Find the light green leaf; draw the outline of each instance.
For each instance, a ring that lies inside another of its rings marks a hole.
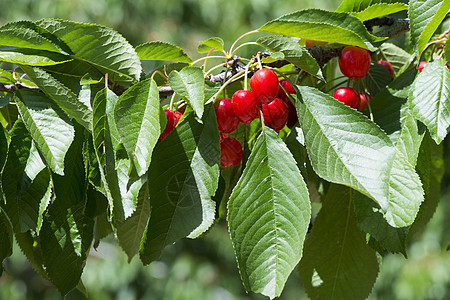
[[[230,233],[238,263],[242,281],[246,289],[274,298],[280,296],[287,279],[301,258],[303,244],[311,215],[311,210],[307,188],[294,159],[284,143],[273,130],[266,127],[259,137],[252,151],[243,174],[235,187],[228,203],[228,220]]]
[[[207,230],[214,221],[215,213],[215,204],[211,199],[218,187],[220,154],[219,143],[219,137],[213,105],[208,105],[201,123],[196,120],[193,113],[188,113],[180,122],[171,134],[158,144],[155,149],[149,171],[149,188],[151,208],[152,211],[141,250],[140,257],[145,265],[161,257],[164,247],[171,244],[184,237],[195,238]]]
[[[153,79],[149,79],[138,83],[130,88],[124,93],[120,97],[114,109],[114,115],[116,126],[129,157],[137,171],[138,175],[141,176],[147,171],[151,160],[153,149],[161,133],[165,129],[166,117],[160,106],[158,87]]]
[[[356,16],[358,18],[362,21],[368,20],[374,18],[385,16],[391,14],[408,9],[408,5],[407,5],[403,3],[381,3],[377,4],[374,4],[361,11],[352,13],[352,15]]]
[[[34,23],[29,21],[19,21],[17,22],[12,22],[0,27],[0,45],[4,46],[8,46],[12,48],[23,48],[54,52],[64,54],[70,54],[70,52],[64,44],[48,31],[38,26]]]
[[[67,151],[74,138],[74,131],[73,126],[65,114],[61,111],[43,94],[35,91],[22,89],[17,92],[20,100],[16,102],[25,124],[33,139],[49,166],[56,174],[64,175],[64,158]]]
[[[393,3],[402,2],[401,0],[343,0],[339,6],[336,10],[338,12],[359,12],[364,10],[370,7],[371,6],[382,3],[387,4]]]
[[[267,23],[257,30],[260,31],[296,37],[324,41],[331,43],[340,43],[350,45],[358,46],[372,51],[376,51],[376,44],[386,38],[380,38],[370,34],[359,19],[347,13],[342,13],[332,12],[316,9],[307,9],[285,15],[278,18]]]
[[[101,68],[113,78],[113,73],[127,77],[133,81],[139,80],[142,69],[139,58],[134,49],[120,34],[109,28],[93,24],[78,23],[70,21],[51,19],[44,19],[36,22],[36,24],[54,34],[66,44],[70,48],[73,53],[72,57],[89,63],[90,64]]]
[[[172,71],[169,75],[168,81],[174,92],[180,96],[184,100],[188,102],[195,112],[198,118],[202,118],[203,113],[204,109],[205,99],[205,82],[202,70],[197,67],[188,67],[183,68],[180,72],[176,71]]]
[[[444,56],[448,64],[449,62],[450,64],[450,44],[449,39],[447,39],[444,49]]]
[[[376,280],[379,269],[376,253],[366,243],[365,234],[357,226],[352,205],[352,190],[343,186],[331,185],[321,209],[305,242],[303,257],[299,264],[299,274],[306,291],[311,299],[364,299],[368,297]]]
[[[323,78],[321,70],[315,59],[311,56],[307,50],[299,45],[297,40],[288,37],[282,36],[278,36],[274,35],[260,38],[256,42],[260,44],[271,51],[274,51],[284,53],[285,59],[306,72],[323,80]]]
[[[412,87],[409,98],[409,103],[414,117],[424,123],[428,128],[433,139],[439,144],[447,135],[450,130],[450,71],[445,65],[444,60],[439,60],[428,63],[415,80]]]
[[[150,215],[151,210],[150,207],[150,200],[149,196],[148,183],[145,183],[139,192],[138,199],[138,203],[136,209],[132,215],[124,221],[117,224],[117,235],[119,244],[128,256],[129,263],[134,256],[134,255],[138,254],[142,241],[144,234]]]
[[[54,101],[71,117],[90,131],[92,130],[92,109],[80,100],[78,98],[71,90],[57,80],[51,75],[42,69],[23,66],[21,67],[26,73],[39,87],[42,91]]]
[[[411,40],[416,50],[417,57],[420,57],[427,44],[434,33],[441,23],[450,8],[450,1],[446,0],[411,0],[409,3],[409,8],[408,12],[410,23],[410,32]]]
[[[70,61],[71,59],[70,57],[57,53],[53,52],[49,52],[41,50],[30,49],[20,48],[0,47],[0,61],[33,66],[45,66],[59,64]]]
[[[412,224],[423,199],[423,192],[420,181],[412,166],[401,152],[396,148],[385,132],[360,113],[329,96],[315,89],[308,87],[299,87],[304,104],[297,102],[297,108],[304,133],[307,150],[313,168],[318,175],[328,181],[349,186],[374,199],[380,206],[386,220],[392,227],[404,227]]]
[[[200,41],[200,45],[199,43],[197,50],[200,53],[207,53],[212,49],[216,50],[217,51],[223,51],[224,47],[224,42],[221,38],[217,37],[213,37],[203,41]]]
[[[170,43],[158,41],[152,41],[140,45],[136,47],[137,54],[141,60],[161,60],[168,61],[183,62],[188,63],[192,62],[191,58],[187,55],[183,49]]]

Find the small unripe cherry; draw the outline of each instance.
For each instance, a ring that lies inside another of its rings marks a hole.
[[[182,116],[183,115],[179,112],[174,112],[170,110],[164,110],[167,120],[166,126],[164,130],[161,134],[159,138],[160,141],[164,139],[175,127]]]
[[[339,101],[355,109],[358,109],[360,104],[360,97],[358,92],[352,88],[350,87],[343,87],[339,88],[334,92],[333,97]]]
[[[341,52],[339,56],[339,66],[342,73],[346,76],[350,78],[362,78],[367,75],[370,67],[370,60],[371,60],[369,51],[365,49],[353,46],[346,46]]]
[[[256,72],[250,79],[250,86],[256,98],[259,102],[263,104],[270,103],[276,96],[279,88],[278,83],[278,79],[274,71],[267,69],[261,69]]]
[[[361,111],[363,111],[368,106],[368,102],[371,102],[371,99],[369,95],[365,94],[360,94],[360,102],[358,110]]]
[[[247,124],[256,118],[259,114],[259,107],[260,103],[256,98],[253,92],[249,90],[238,90],[233,94],[231,102],[233,110],[236,116],[240,122]]]
[[[419,72],[423,72],[422,71],[427,63],[429,62],[426,61],[422,61],[419,63],[418,70]]]
[[[262,107],[264,119],[264,124],[269,127],[277,131],[281,130],[286,124],[288,116],[288,109],[286,104],[282,99],[276,98],[268,104],[263,104]]]
[[[305,39],[305,47],[308,48],[312,48],[317,45],[324,45],[328,44],[328,42],[320,41],[315,40]]]
[[[220,159],[221,165],[224,167],[231,167],[237,165],[242,160],[243,152],[242,147],[239,141],[236,139],[232,137],[222,137],[220,141],[221,156]]]
[[[386,67],[390,74],[392,79],[393,79],[395,75],[394,70],[392,66],[388,61],[380,60],[379,59],[378,64],[384,65],[382,66]]]
[[[239,125],[239,121],[232,107],[231,99],[225,98],[215,103],[215,110],[218,126],[219,132],[224,133],[228,133],[232,132],[237,129],[238,125]]]

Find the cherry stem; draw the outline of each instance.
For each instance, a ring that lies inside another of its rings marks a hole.
[[[254,42],[246,42],[248,43],[244,43],[240,45],[235,49],[234,49],[233,53],[230,54],[230,56],[233,56],[237,51],[238,50],[243,47],[246,46],[250,45],[254,45],[261,46],[258,43]]]
[[[247,36],[251,34],[257,33],[259,31],[255,30],[251,30],[253,31],[250,31],[246,33],[245,33],[236,39],[232,45],[229,51],[230,55],[231,58],[232,56],[235,51],[233,51],[233,49],[236,45],[238,41],[239,41],[246,36]]]
[[[232,82],[236,80],[241,77],[244,73],[246,71],[240,71],[234,75],[227,81],[224,84],[214,95],[211,99],[212,102],[214,103],[218,97],[225,88],[228,85]],[[209,100],[208,102],[210,102]]]
[[[229,63],[227,62],[220,64],[214,67],[213,67],[204,74],[205,77],[209,75],[211,72],[219,68],[227,65]]]
[[[169,110],[173,111],[171,110],[173,110],[174,101],[176,94],[177,93],[173,93],[172,97],[171,98],[169,106]]]
[[[152,80],[156,74],[160,75],[164,80],[166,83],[168,79],[165,74],[158,70],[156,71],[154,71],[151,76]]]
[[[373,123],[374,122],[374,118],[373,113],[369,99],[367,95],[370,95],[367,93],[365,93],[366,88],[364,83],[361,79],[361,85],[363,86],[364,96],[366,99],[367,104],[368,106],[370,119]]]
[[[190,66],[195,65],[195,64],[204,60],[213,59],[228,59],[228,57],[224,56],[206,56],[201,58],[200,58],[195,61],[191,63],[190,62]]]
[[[346,82],[347,82],[347,86],[349,85],[348,82],[347,78],[346,80],[340,82],[333,86],[327,90],[326,91],[325,93],[329,94],[328,93],[336,88],[341,85],[345,83]]]
[[[248,61],[250,62],[247,64],[245,68],[244,79],[244,90],[247,90],[248,88],[248,73],[249,67],[252,63],[252,61]]]
[[[260,58],[260,53],[257,53],[256,57],[257,59],[259,69],[262,69],[263,68]]]

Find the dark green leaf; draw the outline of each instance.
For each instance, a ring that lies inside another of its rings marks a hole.
[[[21,231],[20,222],[19,194],[21,190],[23,176],[30,152],[32,140],[21,118],[14,124],[14,126],[10,133],[11,137],[8,154],[1,176],[2,176],[1,180],[3,195],[6,201],[4,208],[12,224],[15,233],[16,233]]]
[[[202,118],[203,113],[204,109],[205,99],[205,82],[202,70],[197,67],[184,67],[180,72],[176,71],[172,71],[169,75],[168,81],[174,92],[178,94],[182,99],[188,102],[195,112],[198,118]]]
[[[57,174],[64,175],[64,157],[69,147],[73,140],[74,134],[73,126],[67,116],[43,94],[35,91],[23,89],[16,92],[21,100],[16,102],[20,113],[26,126],[38,148],[45,159],[48,166]]]
[[[441,23],[450,8],[450,1],[436,0],[411,0],[409,3],[409,8],[408,12],[410,23],[410,32],[411,40],[417,51],[417,57],[420,57],[427,44],[434,33]]]
[[[200,41],[200,43],[197,49],[198,52],[201,53],[207,53],[212,49],[216,50],[217,51],[223,51],[224,43],[224,42],[221,38],[217,37],[213,37],[203,41]]]
[[[288,37],[282,36],[268,36],[260,38],[256,42],[260,44],[271,51],[277,51],[283,53],[285,59],[301,69],[321,79],[323,79],[322,73],[320,68],[316,61],[309,53],[305,48],[300,46],[297,40]]]
[[[291,154],[282,141],[273,130],[266,127],[255,144],[244,171],[228,202],[228,218],[229,228],[239,267],[242,280],[246,289],[263,294],[272,298],[280,296],[288,277],[301,258],[303,242],[307,231],[311,215],[311,209],[306,185]]]
[[[161,133],[165,129],[166,117],[160,106],[158,88],[154,80],[151,79],[142,81],[128,89],[125,93],[121,95],[114,109],[114,116],[117,129],[130,158],[133,162],[139,176],[143,175],[149,167],[152,155],[153,149]]]
[[[382,65],[376,63],[372,63],[369,70],[368,74],[363,78],[364,84],[368,91],[371,95],[375,95],[388,84],[393,80],[387,68]]]
[[[445,53],[444,51],[444,56],[448,64],[449,62],[450,64],[450,44],[449,39],[447,39],[444,49]]]
[[[4,259],[8,257],[12,254],[13,248],[13,229],[8,217],[0,205],[0,272],[4,272],[2,268]]]
[[[409,97],[409,103],[414,117],[424,123],[428,128],[433,139],[439,144],[447,135],[450,130],[450,71],[445,65],[444,60],[438,60],[426,64],[425,68],[418,75],[413,84]]]
[[[196,120],[193,113],[185,113],[183,118],[173,132],[157,145],[155,149],[149,171],[149,188],[151,208],[151,214],[140,255],[142,261],[146,264],[161,257],[164,247],[171,244],[184,237],[195,238],[207,230],[214,220],[215,212],[215,204],[211,199],[217,189],[219,176],[219,135],[213,106],[209,104],[206,108],[201,124]]]
[[[285,15],[278,18],[267,23],[257,30],[261,31],[290,36],[310,39],[324,41],[331,43],[340,43],[350,45],[358,46],[372,51],[376,51],[376,43],[383,41],[386,38],[379,38],[374,36],[369,33],[361,21],[357,18],[347,13],[342,13],[332,12],[316,9],[307,9]]]
[[[370,293],[377,277],[379,269],[376,253],[366,243],[365,235],[357,226],[352,205],[352,190],[346,187],[331,185],[321,209],[305,242],[304,253],[299,265],[300,277],[307,293],[311,299],[366,299]]]
[[[52,19],[44,19],[35,23],[40,27],[44,28],[55,35],[65,43],[66,43],[73,53],[73,57],[104,69],[113,78],[114,73],[130,78],[130,80],[135,81],[139,79],[142,70],[139,59],[133,47],[120,34],[109,28],[93,24],[76,23],[76,22]]]
[[[166,42],[156,41],[148,42],[140,45],[136,47],[137,54],[141,60],[163,60],[181,62],[190,63],[192,61],[182,48],[179,47]]]

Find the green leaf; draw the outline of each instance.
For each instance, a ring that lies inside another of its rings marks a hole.
[[[305,242],[303,257],[299,264],[299,274],[306,291],[311,299],[364,299],[368,297],[376,280],[379,269],[376,253],[366,243],[365,235],[357,226],[352,205],[352,189],[340,186],[331,185],[321,209]]]
[[[441,185],[445,170],[443,155],[444,151],[444,145],[437,145],[431,138],[429,134],[426,134],[424,139],[421,145],[416,168],[422,182],[425,194],[425,199],[421,206],[418,214],[408,233],[408,239],[410,239],[416,234],[422,231],[434,214],[441,198]]]
[[[45,270],[43,265],[43,261],[39,238],[35,236],[31,231],[27,231],[23,233],[15,233],[15,239],[21,250],[31,264],[34,270],[44,278],[48,281],[48,276]]]
[[[99,165],[98,169],[100,173],[100,178],[108,200],[110,208],[116,220],[124,220],[126,212],[124,210],[119,184],[119,180],[116,168],[116,147],[118,146],[120,139],[115,123],[114,116],[114,108],[118,100],[118,96],[108,89],[104,88],[96,94],[93,105],[93,137],[96,160],[98,161]]]
[[[230,233],[238,263],[242,280],[246,289],[265,295],[272,298],[280,296],[288,277],[301,258],[303,244],[311,215],[311,210],[307,188],[294,159],[288,149],[274,131],[266,127],[258,139],[249,158],[245,169],[228,202],[228,220]]]
[[[70,54],[65,50],[63,50],[64,46],[56,37],[46,30],[29,21],[20,21],[6,24],[0,28],[0,45],[5,46],[20,48],[33,49],[37,50],[55,52],[65,54]]]
[[[13,248],[13,229],[8,217],[0,205],[0,272],[3,272],[3,263],[4,259],[8,257],[12,254]]]
[[[3,195],[6,201],[4,208],[12,224],[15,233],[16,233],[21,231],[20,222],[19,194],[21,190],[23,176],[29,155],[32,142],[31,137],[21,118],[14,125],[10,133],[11,140],[6,161],[1,174],[1,180]]]
[[[61,83],[48,73],[41,69],[22,66],[22,68],[26,73],[39,87],[44,93],[54,101],[71,117],[90,131],[92,130],[92,109],[84,103],[78,99],[76,95],[71,90]]]
[[[323,78],[321,70],[315,59],[312,57],[306,49],[298,44],[298,41],[288,37],[282,36],[278,36],[274,35],[260,38],[256,42],[260,44],[271,51],[284,53],[285,59],[306,72],[323,80]]]
[[[394,145],[407,159],[410,164],[415,167],[419,150],[425,131],[425,126],[413,117],[407,101],[409,92],[417,71],[415,69],[411,69],[398,77],[390,84],[376,95],[372,102],[372,110],[375,122],[387,133]]]
[[[5,162],[7,157],[8,149],[10,141],[10,137],[8,131],[4,128],[2,124],[0,123],[0,170],[0,174]]]
[[[170,43],[158,41],[152,41],[140,45],[136,47],[137,54],[141,60],[161,60],[168,61],[183,62],[188,63],[192,62],[191,58],[187,55],[183,49]]]
[[[74,134],[73,126],[67,116],[54,105],[51,102],[44,94],[35,91],[22,89],[17,92],[20,99],[17,103],[18,108],[26,126],[38,148],[42,154],[50,168],[57,174],[64,175],[64,157],[69,147],[73,140]]]
[[[307,9],[285,15],[278,18],[267,23],[257,30],[261,31],[302,38],[324,41],[331,43],[341,43],[341,44],[358,46],[372,51],[376,51],[376,43],[383,41],[385,38],[376,37],[370,34],[359,19],[347,13],[341,13],[325,11],[317,9]]]
[[[52,52],[48,52],[44,50],[40,50],[21,48],[0,47],[0,61],[33,66],[43,66],[54,65],[64,63],[69,61],[72,59],[69,57],[58,53]]]
[[[370,95],[375,95],[388,84],[392,81],[392,77],[386,67],[377,63],[372,63],[369,70],[368,74],[363,78],[364,85],[368,91]]]
[[[141,260],[146,264],[161,257],[164,247],[171,244],[184,237],[195,238],[207,230],[214,221],[215,211],[215,204],[211,199],[217,189],[219,177],[219,166],[220,160],[219,137],[213,105],[207,106],[201,124],[196,120],[193,113],[188,113],[180,122],[171,134],[158,144],[155,149],[149,171],[149,188],[151,208],[151,215],[147,228],[140,255]]]
[[[343,0],[339,6],[336,10],[338,12],[359,12],[363,11],[371,6],[376,5],[382,3],[387,4],[401,2],[403,2],[399,0]]]
[[[383,43],[380,48],[382,52],[382,56],[380,58],[387,61],[392,65],[395,72],[396,73],[398,73],[403,66],[409,63],[411,56],[410,54],[401,48],[391,43]]]
[[[120,34],[109,28],[93,24],[76,23],[76,22],[52,19],[44,19],[36,22],[36,24],[54,34],[65,43],[66,43],[73,53],[72,57],[89,63],[90,64],[101,68],[108,73],[112,79],[114,73],[127,77],[134,81],[138,81],[142,70],[139,58],[134,49]]]
[[[408,12],[410,23],[410,31],[411,41],[415,47],[417,56],[420,57],[427,44],[434,33],[441,23],[450,8],[450,1],[436,0],[411,0],[409,3],[409,8]]]
[[[412,224],[423,199],[423,192],[420,181],[412,166],[400,151],[396,149],[386,133],[360,113],[331,97],[313,88],[307,87],[299,87],[304,103],[297,103],[297,108],[304,133],[307,150],[313,168],[318,175],[328,181],[349,186],[374,199],[380,206],[386,220],[392,227],[404,227]]]
[[[200,41],[200,45],[199,43],[197,50],[200,53],[207,53],[211,50],[213,49],[217,51],[223,51],[224,47],[224,40],[218,37],[213,37],[203,41]]]
[[[83,204],[67,209],[63,208],[57,199],[55,199],[49,209],[44,219],[40,236],[40,240],[42,252],[43,262],[50,281],[61,294],[65,295],[77,286],[80,280],[85,263],[86,257],[86,253],[89,249],[92,241],[92,237],[93,221],[83,216]]]
[[[352,13],[352,15],[356,16],[358,18],[362,21],[363,21],[391,14],[408,9],[408,5],[407,5],[403,3],[381,3],[377,4],[374,4],[359,12]]]
[[[151,160],[153,149],[161,133],[165,129],[166,117],[160,106],[158,88],[154,80],[150,79],[140,82],[133,86],[120,96],[114,110],[114,116],[117,129],[130,158],[133,162],[139,176],[142,176],[148,169]]]
[[[202,118],[203,113],[204,109],[205,99],[205,82],[202,70],[197,67],[188,67],[183,68],[180,72],[176,71],[172,71],[169,75],[168,81],[174,92],[180,96],[184,100],[188,102],[195,112],[198,118]]]
[[[138,203],[136,209],[132,215],[124,221],[117,224],[117,235],[119,244],[128,256],[129,263],[134,256],[134,255],[138,254],[144,234],[150,215],[150,200],[149,196],[148,183],[144,184],[139,192],[138,199]]]
[[[428,128],[433,139],[439,144],[447,135],[450,130],[450,71],[445,65],[444,60],[439,60],[428,63],[425,67],[418,75],[413,84],[409,99],[409,103],[414,117],[424,123]]]
[[[353,195],[355,214],[359,227],[373,238],[386,250],[392,253],[402,253],[406,258],[406,250],[405,248],[406,238],[408,231],[408,227],[396,228],[388,224],[377,204],[369,198],[355,191]]]

